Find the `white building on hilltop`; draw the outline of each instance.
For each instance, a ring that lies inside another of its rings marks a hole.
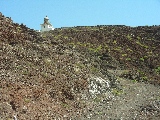
[[[47,15],[44,19],[44,23],[39,25],[41,25],[41,31],[44,32],[42,31],[47,31],[54,30],[53,26],[52,25],[49,21],[49,17],[48,19]]]

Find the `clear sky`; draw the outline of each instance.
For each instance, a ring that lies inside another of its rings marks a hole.
[[[135,26],[156,25],[160,25],[160,0],[0,0],[0,12],[1,12],[7,17],[11,17],[14,22],[18,23],[22,23],[26,25],[31,28],[38,30],[40,29],[40,24],[43,23],[43,20],[46,15],[48,16],[52,25],[56,28],[65,27],[84,26],[107,25],[120,25]]]

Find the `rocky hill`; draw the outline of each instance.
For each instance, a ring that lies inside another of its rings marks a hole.
[[[68,28],[59,28],[52,31],[40,33],[21,24],[14,23],[10,18],[6,17],[0,13],[0,112],[0,118],[5,120],[42,119],[115,119],[159,119],[160,117],[160,66],[160,26],[144,26],[132,27],[121,25],[107,26],[103,25],[97,26],[80,26]]]

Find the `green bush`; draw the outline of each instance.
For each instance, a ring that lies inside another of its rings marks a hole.
[[[142,58],[144,57],[140,58],[140,60],[144,62],[144,58]]]
[[[129,35],[127,35],[128,40],[131,40],[133,38]]]
[[[130,61],[132,59],[130,58],[126,58],[127,61]]]
[[[157,74],[160,74],[160,66],[158,66],[155,70]]]

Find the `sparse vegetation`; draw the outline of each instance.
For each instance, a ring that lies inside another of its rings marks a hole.
[[[158,94],[159,88],[153,87],[152,84],[160,85],[160,59],[159,55],[160,51],[159,46],[159,39],[160,37],[158,33],[160,26],[143,26],[139,27],[119,26],[88,26],[65,28],[60,28],[47,32],[39,33],[24,26],[9,22],[0,31],[1,35],[0,44],[0,59],[1,63],[0,68],[0,102],[0,118],[13,118],[12,113],[18,114],[18,119],[45,119],[47,118],[54,119],[53,116],[67,116],[66,119],[75,118],[82,116],[86,116],[91,113],[111,119],[116,117],[108,111],[113,112],[116,107],[117,112],[124,107],[126,103],[134,108],[131,110],[140,116],[139,108],[137,107],[149,101],[148,96],[154,97]],[[126,108],[124,114],[130,115],[131,120],[133,117],[128,106]],[[160,112],[156,108],[154,114],[158,116]],[[106,110],[105,106],[109,106],[110,110]],[[115,118],[115,119],[120,118],[122,114]],[[6,19],[0,14],[2,19]],[[134,103],[136,98],[138,103]],[[122,108],[117,108],[123,104]],[[13,31],[15,34],[11,35]],[[139,93],[143,95],[138,96]],[[145,83],[149,83],[146,86]],[[148,111],[151,113],[154,111]],[[5,32],[4,30],[9,30]]]
[[[160,74],[160,66],[158,66],[155,70],[157,74]]]

